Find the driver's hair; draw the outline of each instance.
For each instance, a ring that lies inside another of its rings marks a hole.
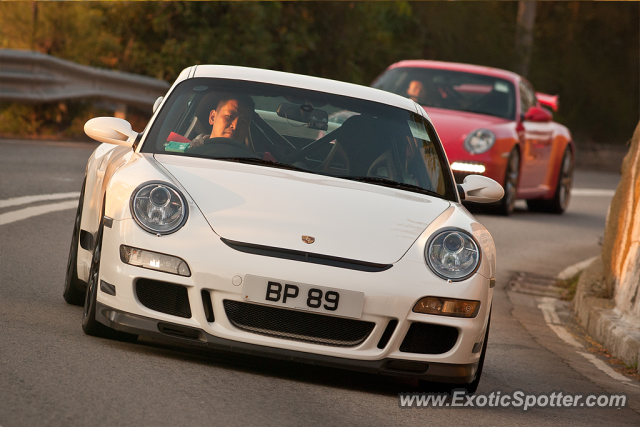
[[[255,104],[253,100],[250,96],[246,95],[242,95],[231,93],[219,93],[214,97],[215,101],[213,105],[215,105],[214,110],[218,110],[221,106],[225,105],[228,101],[233,100],[238,101],[239,107],[244,108],[250,109],[252,113],[255,109]]]

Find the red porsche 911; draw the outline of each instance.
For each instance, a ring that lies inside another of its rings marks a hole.
[[[495,208],[501,214],[508,215],[513,211],[516,199],[525,199],[530,211],[562,213],[568,206],[572,184],[575,149],[571,134],[566,127],[553,121],[553,114],[545,106],[557,111],[559,97],[535,92],[531,84],[524,78],[513,72],[487,67],[464,64],[422,60],[408,60],[393,64],[374,81],[373,87],[408,97],[424,108],[433,122],[444,146],[456,180],[459,184],[468,174],[480,174],[494,179],[504,187],[505,195]]]

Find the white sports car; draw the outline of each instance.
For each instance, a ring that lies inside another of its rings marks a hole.
[[[374,373],[415,378],[427,389],[438,382],[442,388],[460,386],[473,393],[480,379],[488,335],[496,260],[492,235],[460,204],[461,199],[489,203],[501,199],[504,190],[494,180],[472,175],[456,187],[443,147],[425,111],[410,99],[371,88],[318,78],[251,68],[204,65],[185,69],[164,98],[157,99],[150,125],[138,135],[125,120],[107,117],[92,119],[85,126],[86,134],[102,143],[89,160],[74,227],[64,294],[67,302],[84,306],[82,327],[86,334],[131,339],[141,335],[223,350]]]

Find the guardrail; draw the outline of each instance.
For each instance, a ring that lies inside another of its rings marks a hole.
[[[104,100],[118,104],[116,111],[121,110],[127,105],[148,108],[152,107],[157,97],[165,95],[170,86],[167,82],[152,78],[131,73],[107,70],[78,64],[37,52],[7,49],[0,49],[0,100],[4,101],[32,103],[51,102],[87,98]]]

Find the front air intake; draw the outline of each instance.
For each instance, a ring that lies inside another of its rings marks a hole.
[[[424,354],[442,354],[451,350],[457,342],[458,332],[456,328],[447,326],[424,323],[412,323],[400,347],[400,352]]]
[[[148,279],[138,279],[135,286],[136,295],[140,303],[144,306],[152,310],[179,317],[186,318],[191,318],[192,315],[188,295],[187,288],[181,285],[165,282]]]

